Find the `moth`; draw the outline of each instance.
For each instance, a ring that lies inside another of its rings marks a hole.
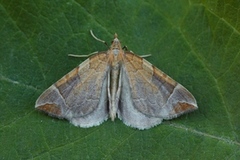
[[[43,92],[37,100],[35,106],[39,110],[45,112],[51,116],[69,120],[73,125],[86,128],[99,125],[110,117],[112,121],[117,117],[123,121],[128,126],[142,130],[150,128],[159,124],[164,120],[175,118],[185,113],[196,110],[198,107],[195,99],[191,93],[185,88],[146,60],[130,51],[127,51],[122,48],[116,33],[110,47],[107,51],[99,52],[90,57]],[[91,33],[98,41],[99,39],[94,36],[92,32]]]

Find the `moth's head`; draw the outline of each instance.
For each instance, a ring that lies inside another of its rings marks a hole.
[[[118,37],[116,33],[114,34],[114,38],[111,45],[111,49],[119,49],[120,50],[121,49],[121,45],[119,39],[116,37]]]

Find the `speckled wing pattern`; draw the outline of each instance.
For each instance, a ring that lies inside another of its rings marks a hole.
[[[37,101],[35,106],[36,108],[45,112],[52,116],[68,119],[71,123],[77,126],[84,127],[89,127],[98,125],[108,118],[107,101],[107,73],[109,69],[109,66],[107,62],[107,56],[106,52],[102,52],[95,55],[89,58],[82,63],[77,67],[67,74],[41,94]]]
[[[118,113],[119,118],[122,119],[125,124],[139,129],[147,129],[152,127],[161,123],[163,119],[170,119],[179,116],[184,113],[197,109],[196,101],[192,94],[180,84],[175,81],[144,59],[130,52],[125,52],[125,56],[124,61],[122,68],[122,90],[120,100],[120,104],[119,108]]]

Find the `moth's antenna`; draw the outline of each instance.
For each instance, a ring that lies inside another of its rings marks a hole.
[[[107,42],[100,39],[95,36],[92,30],[90,30],[90,32],[93,38],[100,42],[104,43],[108,48],[108,44],[106,43]]]
[[[81,58],[86,57],[90,57],[90,56],[98,53],[98,51],[91,53],[87,55],[80,55],[68,54],[68,56],[75,57],[80,57]],[[97,40],[98,41],[102,42],[103,43],[108,47],[107,43],[104,41],[100,39],[95,36],[92,30],[90,30],[90,32],[93,38]]]

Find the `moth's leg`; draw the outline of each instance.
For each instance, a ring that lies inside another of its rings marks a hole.
[[[132,53],[135,53],[133,51],[129,50],[128,50],[127,46],[123,46],[122,48],[124,51],[128,51]],[[150,57],[151,55],[152,54],[149,54],[145,55],[138,55],[143,58]]]
[[[128,51],[128,47],[124,45],[122,48],[124,51]],[[132,52],[131,50],[130,52]]]
[[[149,54],[145,55],[138,55],[143,58],[150,57],[151,55],[152,54]]]
[[[87,55],[80,55],[68,54],[68,56],[82,58],[90,57],[91,56],[98,53],[98,51],[96,51]],[[90,32],[93,38],[100,42],[104,43],[108,48],[109,48],[107,43],[105,43],[107,42],[100,39],[95,36],[92,30],[90,30]]]
[[[80,58],[84,58],[89,57],[93,55],[98,53],[98,51],[91,53],[87,55],[80,55],[68,54],[68,56]]]

